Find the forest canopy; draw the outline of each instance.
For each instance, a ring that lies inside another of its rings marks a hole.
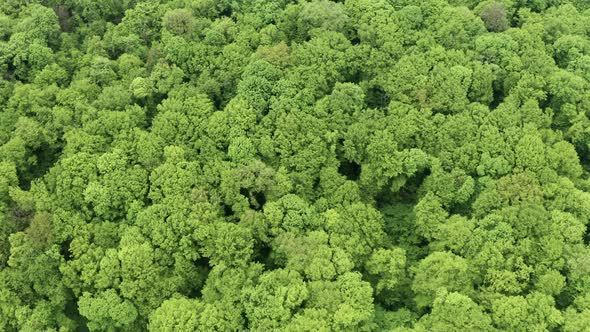
[[[590,1],[584,0],[116,0],[2,0],[0,10],[0,331],[71,331],[394,331],[398,332],[529,331],[590,332]]]

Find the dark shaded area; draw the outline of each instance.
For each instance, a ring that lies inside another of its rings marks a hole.
[[[239,191],[242,196],[249,197],[250,195],[249,189],[241,187]]]
[[[219,14],[219,17],[231,17],[233,14],[233,9],[230,4],[224,7]]]
[[[6,66],[6,70],[3,74],[3,79],[7,81],[14,81],[14,70],[15,72],[14,66],[13,66],[10,64]]]
[[[78,310],[78,307],[75,295],[70,289],[67,289],[68,295],[69,298],[73,299],[65,303],[65,312],[66,316],[73,320],[78,324],[75,331],[84,332],[90,331],[87,326],[88,321],[85,317],[81,316]]]
[[[504,97],[503,92],[498,90],[494,89],[493,98],[492,102],[489,105],[490,110],[494,110],[495,109],[501,104],[504,99]]]
[[[255,248],[255,254],[253,257],[253,261],[263,264],[267,270],[275,269],[275,265],[272,259],[272,248],[270,244],[265,244],[265,243],[258,246],[260,247]]]
[[[72,258],[71,253],[69,249],[70,245],[71,245],[72,239],[67,239],[66,241],[62,243],[60,249],[60,253],[64,258],[65,261],[70,261]]]
[[[389,243],[402,248],[406,251],[407,257],[409,261],[417,261],[427,256],[429,251],[427,247],[428,242],[417,235],[415,230],[416,226],[415,221],[414,204],[394,202],[381,208],[380,211],[384,220],[384,230],[387,234]]]
[[[118,15],[114,17],[109,21],[115,25],[117,25],[122,22],[122,20],[124,17],[124,15]]]
[[[402,187],[398,193],[401,202],[410,203],[417,203],[418,198],[417,196],[418,190],[421,186],[425,179],[431,174],[431,169],[427,168],[418,172],[407,180],[405,185]]]
[[[263,207],[266,202],[266,197],[264,193],[260,192],[255,192],[253,193],[252,194],[252,199],[253,197],[256,203],[256,204],[255,208],[252,209],[256,210],[262,210]],[[251,206],[252,208],[252,203]]]
[[[361,165],[353,161],[343,160],[338,168],[338,172],[343,175],[348,179],[354,181],[358,180],[360,176],[361,170]]]
[[[190,285],[191,287],[185,295],[190,298],[197,298],[202,296],[202,290],[204,286],[206,280],[212,268],[210,261],[208,257],[201,257],[194,262],[197,267],[199,271],[199,276],[197,280],[192,280]]]
[[[428,243],[425,239],[417,235],[415,219],[414,207],[419,200],[419,190],[423,182],[431,173],[430,169],[426,168],[407,179],[405,183],[397,192],[393,192],[390,186],[385,187],[383,191],[376,196],[377,206],[383,216],[384,222],[384,230],[388,237],[388,242],[405,250],[409,262],[415,262],[427,256],[429,252]]]
[[[403,248],[406,252],[407,258],[409,262],[415,262],[427,256],[429,252],[428,243],[425,239],[417,235],[416,230],[414,207],[419,199],[419,190],[423,182],[431,173],[431,169],[427,168],[407,179],[405,183],[397,192],[393,192],[390,186],[385,187],[383,191],[376,196],[377,207],[380,211],[384,220],[384,229],[388,238],[388,243]]]
[[[146,110],[146,114],[144,130],[145,129],[151,128],[153,120],[158,113],[157,106],[159,104],[165,99],[167,98],[167,94],[156,93],[153,97],[146,100],[137,100],[136,103],[141,106]]]
[[[369,108],[386,108],[389,104],[390,98],[381,86],[373,86],[367,90],[366,95],[366,103]]]
[[[240,194],[243,196],[247,197],[249,202],[249,207],[253,210],[258,211],[262,210],[263,207],[266,202],[266,197],[264,193],[255,191],[253,192],[246,188],[240,188]]]
[[[14,207],[12,210],[12,215],[17,221],[21,221],[23,225],[24,224],[28,224],[30,219],[33,215],[33,211],[27,210],[22,209],[18,207]]]
[[[395,203],[411,204],[413,205],[417,203],[418,199],[418,191],[425,179],[431,174],[431,170],[428,168],[418,172],[413,176],[407,179],[404,185],[396,192],[391,191],[391,186],[387,186],[376,196],[376,200],[378,208],[381,208],[390,204]]]
[[[210,263],[210,262],[209,258],[205,257],[201,257],[195,261],[195,265],[203,267],[211,268]]]
[[[230,217],[234,215],[234,212],[232,206],[225,204],[223,204],[223,208],[224,216],[226,217]]]
[[[61,154],[62,150],[61,145],[57,148],[51,146],[47,143],[43,143],[40,147],[32,151],[32,155],[36,156],[37,163],[34,165],[28,167],[26,174],[19,174],[19,178],[20,180],[19,185],[21,189],[25,190],[29,190],[31,186],[31,182],[35,179],[40,178],[44,175],[55,165]]]

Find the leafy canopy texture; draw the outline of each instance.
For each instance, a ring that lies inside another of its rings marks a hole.
[[[230,331],[343,332],[590,331],[590,0],[0,0],[0,332]]]

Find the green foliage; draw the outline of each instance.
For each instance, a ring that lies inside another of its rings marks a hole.
[[[88,319],[88,328],[92,331],[114,331],[123,328],[128,329],[130,324],[136,319],[138,314],[136,309],[130,301],[126,300],[122,300],[113,289],[109,289],[93,297],[90,293],[84,293],[78,301],[78,306],[80,314]]]
[[[417,325],[419,331],[422,327],[427,331],[464,331],[468,330],[475,331],[492,331],[496,330],[492,327],[490,317],[485,314],[480,306],[475,303],[468,297],[462,294],[454,292],[448,293],[445,291],[440,291],[434,302],[432,312],[422,317]]]
[[[509,27],[509,23],[507,18],[507,14],[505,8],[502,3],[497,2],[493,2],[486,5],[481,9],[480,16],[484,22],[488,31],[495,32],[500,32],[505,31]]]
[[[307,0],[303,1],[231,0],[0,0],[0,331],[18,331],[587,331],[590,319],[590,255],[588,225],[590,218],[590,1],[578,0]]]
[[[252,323],[252,328],[258,330],[270,330],[279,328],[283,326],[292,318],[293,312],[297,311],[309,295],[309,291],[298,272],[280,269],[262,274],[257,285],[243,290],[245,314]]]
[[[152,312],[148,326],[148,331],[160,331],[164,332],[181,331],[187,332],[196,331],[230,330],[236,327],[229,325],[222,310],[214,305],[202,303],[198,300],[181,297],[174,297],[163,302],[161,306]]]
[[[412,288],[416,295],[415,300],[418,307],[423,307],[431,305],[435,300],[437,292],[444,290],[469,294],[471,293],[471,278],[467,260],[448,252],[433,252],[421,261],[414,269],[415,276],[412,284]]]

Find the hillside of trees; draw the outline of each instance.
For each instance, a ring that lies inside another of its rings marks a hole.
[[[195,331],[393,331],[398,332],[541,331],[590,332],[590,0],[0,0],[0,332],[130,331],[190,332]]]

